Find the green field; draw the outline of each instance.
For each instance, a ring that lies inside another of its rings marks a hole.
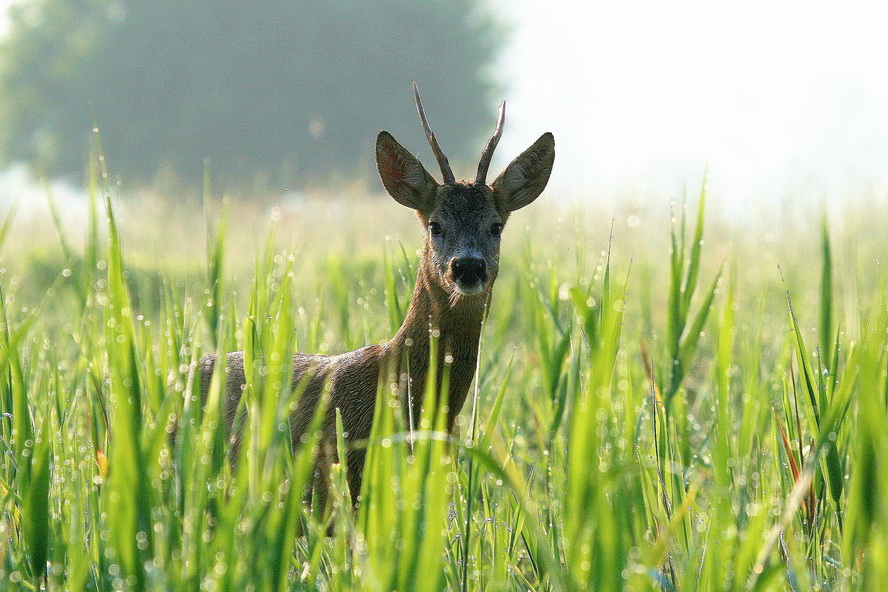
[[[888,590],[888,310],[885,299],[886,211],[873,200],[822,214],[816,205],[783,211],[757,224],[731,222],[696,192],[673,208],[655,199],[612,208],[559,206],[551,193],[513,217],[504,234],[502,268],[484,333],[477,381],[452,440],[435,429],[436,417],[411,441],[393,404],[378,405],[360,509],[350,512],[342,467],[334,466],[333,514],[325,521],[310,519],[301,494],[311,469],[311,445],[291,453],[287,432],[288,409],[297,393],[279,392],[289,373],[285,362],[254,375],[246,399],[249,417],[240,463],[228,463],[217,390],[201,410],[191,366],[203,354],[243,348],[267,360],[289,360],[292,352],[335,353],[387,339],[400,324],[412,287],[422,232],[411,213],[389,199],[306,200],[275,208],[212,199],[163,208],[117,199],[94,181],[91,214],[83,224],[11,216],[2,230],[0,369],[0,590],[454,590],[635,590]]]

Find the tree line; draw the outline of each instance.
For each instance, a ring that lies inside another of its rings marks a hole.
[[[2,162],[27,161],[43,175],[83,178],[93,127],[99,128],[102,146],[113,171],[134,184],[148,184],[164,173],[199,184],[207,159],[215,176],[234,179],[260,175],[283,187],[370,173],[376,131],[393,130],[410,146],[425,147],[413,108],[410,81],[420,83],[433,124],[447,153],[457,161],[472,159],[492,124],[497,86],[490,72],[503,38],[503,28],[478,0],[340,0],[336,2],[311,2],[304,0],[257,0],[247,3],[224,0],[31,0],[11,7],[9,32],[0,45],[0,158]]]

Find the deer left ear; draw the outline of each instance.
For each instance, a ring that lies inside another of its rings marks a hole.
[[[439,185],[414,156],[404,148],[387,132],[383,131],[378,134],[376,146],[376,157],[379,174],[385,188],[394,199],[403,205],[422,212],[427,212]]]
[[[496,200],[506,211],[514,211],[528,205],[540,195],[548,183],[554,161],[554,136],[548,132],[541,136],[527,149],[512,161],[504,171],[491,185]]]

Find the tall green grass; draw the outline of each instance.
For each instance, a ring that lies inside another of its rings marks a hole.
[[[839,250],[842,219],[824,217],[812,238],[760,245],[708,234],[705,194],[633,247],[622,247],[621,226],[595,237],[580,212],[553,240],[541,240],[546,228],[510,229],[491,313],[486,321],[476,384],[454,435],[445,434],[430,391],[416,431],[410,434],[389,388],[380,387],[359,509],[353,512],[343,454],[332,468],[331,507],[310,509],[303,502],[313,469],[320,412],[304,446],[290,450],[288,416],[301,390],[290,386],[292,352],[336,352],[386,338],[403,317],[417,259],[407,246],[390,243],[378,256],[330,254],[313,261],[310,249],[281,250],[276,220],[252,260],[248,283],[235,280],[231,214],[218,214],[207,181],[205,273],[184,284],[169,271],[150,283],[130,255],[103,169],[95,167],[90,188],[93,215],[79,247],[55,212],[62,264],[41,302],[22,302],[22,284],[0,273],[0,447],[0,589],[7,590],[749,590],[884,590],[888,585],[888,359],[888,321],[882,272],[872,256],[884,243]],[[203,402],[193,367],[201,355],[245,350],[249,375],[239,412],[244,428],[237,464],[230,463],[218,371]],[[0,239],[16,228],[9,215]],[[760,256],[767,248],[781,268]]]

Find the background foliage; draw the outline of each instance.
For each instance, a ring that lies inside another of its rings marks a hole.
[[[288,405],[297,393],[282,391],[291,351],[336,353],[388,338],[400,320],[415,272],[421,232],[413,215],[390,200],[306,200],[264,213],[255,203],[230,203],[223,215],[209,202],[206,232],[195,231],[193,210],[150,212],[142,202],[114,212],[114,197],[95,172],[90,216],[83,228],[58,217],[59,244],[30,255],[22,236],[48,235],[19,220],[0,226],[0,451],[0,590],[354,590],[551,591],[882,591],[888,586],[888,397],[888,310],[885,297],[885,237],[871,221],[888,219],[884,204],[860,204],[842,214],[756,217],[755,229],[705,220],[705,200],[667,209],[634,205],[614,212],[557,210],[550,196],[509,220],[493,306],[485,326],[476,386],[459,420],[460,432],[448,445],[432,417],[429,429],[408,440],[400,413],[390,405],[378,404],[359,512],[352,514],[342,466],[333,469],[332,515],[318,521],[302,503],[302,489],[311,469],[312,442],[291,452],[287,436]],[[250,416],[240,463],[227,463],[217,390],[201,408],[190,369],[197,357],[217,349],[247,348],[266,360],[285,360],[253,375],[245,397]],[[256,231],[267,224],[267,246],[256,248]]]
[[[458,162],[473,157],[493,125],[494,85],[489,69],[500,45],[502,30],[477,0],[437,0],[422,2],[395,0],[320,2],[301,0],[259,0],[247,3],[210,0],[32,0],[13,6],[11,31],[0,47],[0,154],[4,161],[23,160],[36,164],[43,174],[82,176],[91,128],[98,124],[115,172],[131,182],[152,181],[160,171],[199,184],[207,157],[219,179],[253,178],[259,174],[280,185],[368,172],[376,132],[390,129],[402,142],[420,148],[424,143],[411,106],[410,81],[416,80],[425,94],[432,120],[447,153]]]

